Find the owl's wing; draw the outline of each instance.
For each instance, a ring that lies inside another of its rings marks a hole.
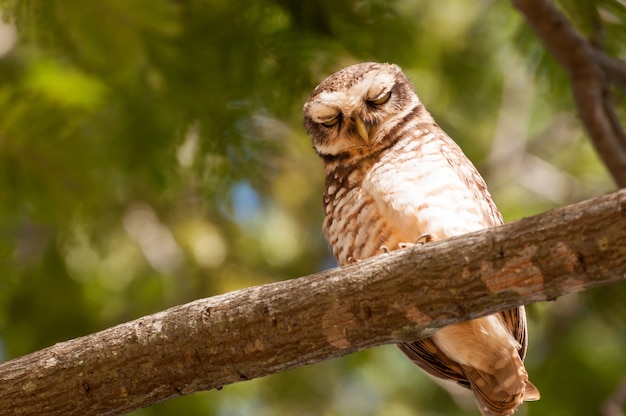
[[[435,240],[503,224],[503,220],[488,190],[483,178],[457,145],[435,124],[432,129],[436,134],[422,137],[410,142],[388,162],[383,161],[383,168],[366,180],[364,187],[377,201],[381,212],[393,219],[399,230],[410,230],[416,234],[409,237],[416,239],[422,234],[430,234]],[[417,341],[398,344],[399,348],[416,364],[432,375],[457,382],[461,386],[470,388],[470,384],[461,365],[451,359],[428,337]],[[520,307],[499,313],[506,327],[519,343],[518,352],[522,361],[525,355],[527,339],[524,308]],[[418,151],[419,157],[409,155],[405,159],[401,156]]]
[[[501,312],[500,313],[506,326],[510,333],[512,333],[520,345],[518,349],[518,353],[522,361],[525,359],[527,346],[527,329],[525,309],[523,305],[519,307]]]
[[[421,368],[430,374],[436,377],[453,381],[466,388],[470,389],[470,384],[461,366],[442,352],[437,345],[433,342],[431,338],[425,338],[416,341],[400,343],[397,344],[398,348],[410,359]],[[524,307],[520,307],[505,311],[500,313],[508,330],[513,334],[520,345],[518,352],[521,360],[523,361],[525,357],[527,344],[527,336],[526,321]]]
[[[469,161],[460,148],[451,138],[442,133],[440,150],[442,155],[458,176],[464,183],[468,190],[473,196],[478,203],[482,205],[481,208],[485,214],[485,223],[486,227],[494,227],[504,224],[503,218],[494,201],[489,191],[485,181],[473,164]]]
[[[410,359],[421,368],[430,374],[436,377],[453,381],[464,387],[469,389],[470,385],[460,365],[446,356],[434,343],[431,338],[425,338],[420,340],[411,342],[406,342],[397,344],[398,348]]]
[[[477,201],[483,204],[483,210],[487,213],[486,217],[487,227],[493,227],[502,225],[504,221],[490,193],[484,180],[478,171],[471,163],[467,164],[467,159],[458,146],[451,138],[444,134],[442,140],[441,152],[448,163],[456,172],[466,185],[468,190],[473,194]],[[525,309],[523,305],[516,308],[500,312],[502,318],[508,331],[513,335],[520,345],[518,352],[522,362],[526,356],[527,342],[527,330]]]

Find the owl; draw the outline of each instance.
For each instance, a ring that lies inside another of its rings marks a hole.
[[[481,176],[459,147],[436,123],[419,99],[407,77],[397,65],[380,63],[362,63],[342,69],[330,76],[315,88],[304,107],[304,126],[324,164],[325,178],[323,231],[339,264],[344,265],[409,245],[443,239],[502,224],[503,220]],[[483,415],[512,415],[522,402],[539,399],[539,391],[529,380],[523,363],[527,345],[525,308],[520,307],[463,323],[446,326],[427,338],[397,345],[411,360],[431,375],[453,381],[471,390]]]

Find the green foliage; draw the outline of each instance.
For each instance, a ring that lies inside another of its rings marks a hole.
[[[333,264],[320,231],[323,171],[301,127],[301,107],[313,87],[330,73],[346,65],[365,60],[390,61],[403,66],[434,116],[482,170],[505,217],[510,220],[605,192],[614,187],[574,118],[566,76],[507,2],[449,0],[437,2],[326,0],[315,2],[288,1],[112,0],[96,1],[0,0],[4,21],[0,35],[0,354],[7,359],[186,301],[252,285],[314,273]],[[396,415],[477,414],[470,396],[440,388],[389,346],[325,363],[157,405],[134,414],[307,415]],[[620,381],[624,367],[624,287],[623,283],[550,304],[531,307],[529,369],[544,398],[526,409],[527,414],[594,414]],[[625,9],[617,2],[568,0],[561,5],[584,36],[597,37],[610,53],[623,57]],[[11,41],[13,27],[20,36]]]

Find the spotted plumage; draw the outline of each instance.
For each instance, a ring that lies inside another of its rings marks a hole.
[[[455,142],[438,126],[416,95],[410,82],[398,66],[389,64],[363,63],[345,68],[327,78],[313,92],[304,107],[304,125],[316,151],[324,162],[326,180],[323,204],[326,215],[323,226],[324,233],[339,264],[344,265],[421,241],[438,240],[502,224],[502,217],[494,203],[483,179]],[[443,328],[430,337],[415,342],[398,344],[399,348],[418,365],[432,375],[453,381],[472,390],[483,415],[503,416],[512,414],[523,400],[538,400],[539,392],[529,381],[523,364],[527,342],[525,313],[523,306],[512,310]]]

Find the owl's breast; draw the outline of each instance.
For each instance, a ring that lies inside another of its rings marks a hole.
[[[399,243],[415,243],[421,236],[427,234],[435,241],[501,224],[501,218],[478,172],[454,142],[442,134],[434,134],[427,131],[418,136],[408,136],[396,142],[392,148],[347,167],[334,166],[333,170],[327,170],[324,204],[326,216],[324,224],[324,232],[340,265],[399,248]]]
[[[386,219],[373,196],[362,188],[362,181],[365,174],[364,170],[357,169],[345,174],[332,174],[327,177],[324,199],[325,218],[323,228],[324,233],[339,264],[343,265],[383,253],[389,249],[395,249],[402,240],[393,223]]]

